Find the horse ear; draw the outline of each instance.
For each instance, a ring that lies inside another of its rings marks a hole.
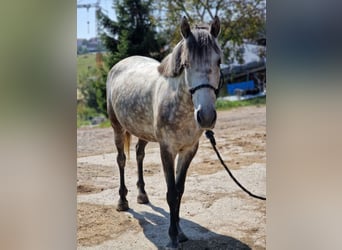
[[[184,39],[185,37],[185,39],[190,35],[191,31],[190,26],[186,17],[184,15],[181,22],[181,33]]]
[[[210,33],[215,37],[217,37],[219,35],[220,31],[220,21],[218,17],[219,16],[215,16],[210,26]]]

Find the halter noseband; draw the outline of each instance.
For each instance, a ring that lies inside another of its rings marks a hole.
[[[222,72],[220,69],[220,76],[219,85],[217,89],[213,86],[209,84],[204,84],[197,86],[193,88],[190,88],[189,91],[191,95],[191,96],[198,90],[202,88],[209,88],[213,90],[214,90],[216,97],[218,97],[219,92],[222,87],[224,83],[224,77]]]
[[[209,88],[213,90],[214,90],[214,91],[217,97],[219,92],[219,87],[217,90],[216,88],[209,84],[204,84],[197,86],[193,88],[189,89],[190,94],[192,95],[198,90],[202,88]]]

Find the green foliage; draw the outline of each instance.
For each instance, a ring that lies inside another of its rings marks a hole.
[[[99,124],[99,127],[102,128],[106,128],[111,127],[111,123],[108,118],[107,120]]]
[[[257,98],[245,100],[237,101],[218,100],[216,102],[216,109],[219,110],[228,110],[234,108],[242,107],[247,106],[255,106],[266,105],[266,97],[257,97]]]
[[[82,103],[88,107],[94,110],[98,113],[106,115],[107,114],[106,109],[106,78],[107,74],[105,70],[100,68],[93,68],[87,72],[80,75],[78,87],[83,97]]]
[[[94,117],[98,115],[95,109],[91,108],[87,106],[83,103],[79,103],[77,106],[77,127],[79,127],[85,125],[90,125],[90,120]]]
[[[181,38],[179,30],[180,17],[185,16],[189,19],[191,24],[200,23],[208,23],[213,19],[215,15],[219,16],[221,23],[221,33],[219,37],[220,43],[223,48],[226,60],[230,61],[234,59],[241,60],[242,56],[239,50],[239,46],[246,40],[254,42],[258,39],[266,35],[266,0],[208,0],[204,1],[196,0],[191,0],[177,1],[169,0],[167,1],[161,1],[157,8],[163,15],[159,17],[160,28],[172,45],[175,45]]]
[[[108,70],[101,63],[97,64],[96,61],[96,57],[101,57],[100,54],[88,54],[86,55],[78,56],[78,64],[77,87],[79,92],[82,97],[78,102],[77,106],[78,110],[78,119],[83,120],[88,120],[92,118],[101,114],[107,116],[106,107],[106,84],[107,74]]]
[[[129,56],[130,55],[129,51],[131,46],[131,43],[129,39],[128,32],[127,30],[122,30],[120,36],[120,40],[117,47],[117,51],[113,53],[113,62],[111,63],[115,64],[119,61]]]
[[[138,55],[152,57],[157,59],[161,59],[160,53],[160,49],[163,44],[164,39],[158,39],[156,29],[155,20],[150,13],[151,12],[150,8],[153,2],[152,0],[114,0],[114,6],[116,11],[117,19],[116,23],[103,13],[99,11],[97,14],[99,21],[106,32],[101,35],[103,41],[110,53],[106,60],[107,67],[110,68],[119,61],[129,56]]]
[[[104,64],[92,66],[86,62],[86,56],[82,57],[83,65],[79,65],[78,80],[78,87],[83,97],[80,105],[84,105],[100,114],[107,115],[106,108],[106,84],[107,74],[110,68],[119,61],[129,56],[136,55],[148,56],[161,60],[161,56],[160,49],[163,44],[163,39],[157,35],[154,18],[150,14],[150,7],[153,0],[114,0],[114,5],[118,21],[114,21],[100,11],[95,12],[100,23],[106,32],[101,34],[102,41],[109,52],[103,59]],[[86,118],[88,115],[82,115],[82,118]],[[90,59],[95,63],[94,57]],[[79,112],[85,112],[83,109]]]
[[[95,54],[91,53],[93,54],[78,55],[77,58],[77,79],[79,83],[79,77],[82,75],[86,74],[89,70],[90,69],[92,69],[96,67],[96,63]]]
[[[101,68],[98,68],[98,79],[94,85],[96,92],[97,110],[99,113],[103,114],[107,117],[108,116],[107,112],[106,93],[106,86],[107,76],[108,70],[103,67],[99,67]]]

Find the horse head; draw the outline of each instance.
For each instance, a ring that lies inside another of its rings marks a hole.
[[[181,24],[181,34],[183,39],[177,44],[173,50],[161,63],[158,69],[161,74],[167,77],[177,77],[184,73],[185,82],[191,95],[194,106],[194,113],[198,126],[204,129],[209,129],[214,127],[216,120],[216,116],[215,103],[218,92],[220,77],[220,66],[222,53],[217,40],[220,30],[220,19],[216,16],[210,25],[196,26],[191,31],[187,18],[183,16]]]
[[[194,112],[195,118],[199,126],[204,129],[209,129],[214,127],[216,121],[216,117],[215,103],[218,92],[220,77],[220,66],[222,54],[217,42],[217,38],[220,31],[220,21],[218,17],[215,17],[210,26],[197,26],[192,31],[187,20],[184,16],[181,25],[181,32],[184,42],[183,48],[182,63],[184,70],[186,83],[192,96],[192,100],[194,105]]]

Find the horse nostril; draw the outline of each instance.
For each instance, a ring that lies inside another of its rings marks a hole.
[[[201,113],[200,109],[197,113],[197,120],[199,124],[201,124],[201,120],[202,121],[200,117],[200,111]]]
[[[214,109],[214,117],[212,121],[212,124],[216,121],[217,117],[217,113]]]

